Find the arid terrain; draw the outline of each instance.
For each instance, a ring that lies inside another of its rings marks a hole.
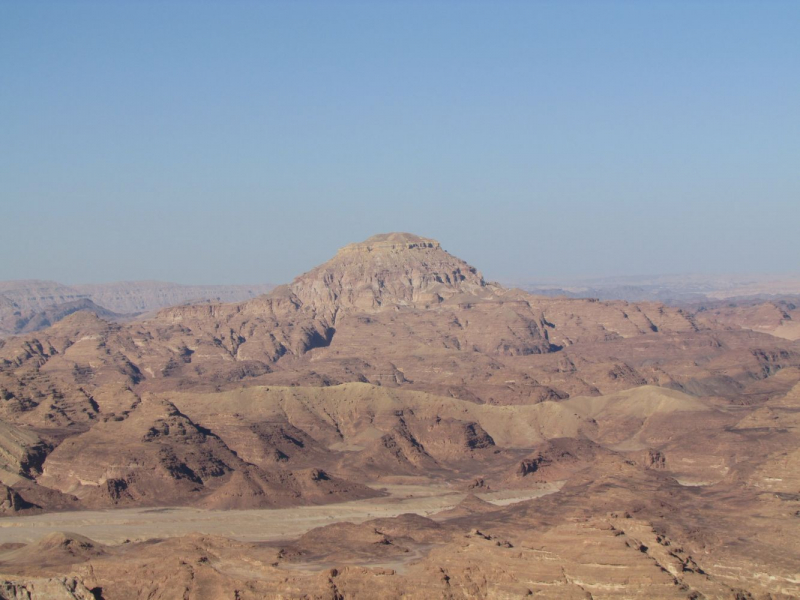
[[[128,599],[187,598],[689,598],[772,599],[800,597],[800,311],[790,298],[703,298],[676,304],[537,295],[493,283],[431,239],[395,232],[346,246],[327,262],[268,293],[240,301],[185,304],[189,298],[166,295],[159,311],[130,321],[116,316],[153,309],[132,292],[61,294],[64,302],[83,302],[65,314],[53,304],[24,306],[36,315],[0,342],[0,598]]]

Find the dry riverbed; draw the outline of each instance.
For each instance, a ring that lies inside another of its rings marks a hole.
[[[427,516],[452,508],[465,498],[466,494],[443,485],[387,485],[373,486],[388,492],[386,497],[318,506],[304,506],[291,508],[217,511],[184,507],[123,509],[53,513],[23,517],[9,517],[0,519],[0,543],[31,543],[53,532],[71,532],[80,534],[102,543],[111,544],[200,533],[222,536],[243,541],[269,541],[295,538],[313,528],[343,521],[358,523],[374,518],[393,517],[407,512]],[[525,490],[511,490],[477,494],[482,499],[500,506],[535,498],[557,491],[560,486],[556,484],[542,484],[537,487]]]

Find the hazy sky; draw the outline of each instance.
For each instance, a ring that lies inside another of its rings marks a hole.
[[[385,231],[409,231],[438,239],[447,250],[473,263],[490,279],[695,272],[800,272],[800,2],[655,2],[413,2],[401,0],[364,2],[122,1],[88,3],[0,1],[0,279],[44,278],[70,283],[155,278],[188,283],[284,282],[330,257],[339,246]]]

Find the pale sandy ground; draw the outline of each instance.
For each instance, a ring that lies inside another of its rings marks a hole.
[[[20,542],[29,543],[57,531],[78,533],[101,543],[110,544],[199,533],[217,535],[244,541],[266,541],[296,538],[312,528],[344,521],[359,523],[374,518],[392,517],[405,513],[414,513],[427,516],[452,508],[465,498],[465,493],[440,484],[436,485],[375,485],[375,489],[383,489],[390,495],[380,498],[317,506],[308,506],[291,508],[217,511],[191,508],[123,509],[53,513],[23,517],[9,517],[0,519],[0,543]],[[535,498],[555,492],[560,488],[560,484],[541,484],[535,488],[477,494],[480,498],[500,506]]]

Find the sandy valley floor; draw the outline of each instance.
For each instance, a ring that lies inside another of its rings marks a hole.
[[[344,521],[358,523],[371,519],[411,513],[427,516],[452,508],[465,498],[466,494],[441,484],[421,485],[395,485],[374,485],[388,493],[387,497],[317,506],[306,506],[281,509],[233,510],[219,511],[190,508],[126,509],[63,512],[21,517],[8,517],[0,520],[0,543],[32,543],[53,532],[67,531],[80,534],[105,544],[120,544],[127,540],[138,541],[197,533],[218,535],[242,541],[270,541],[297,537],[316,527]],[[480,498],[498,505],[503,505],[538,497],[558,491],[560,484],[541,484],[529,490],[512,490],[479,494]]]

